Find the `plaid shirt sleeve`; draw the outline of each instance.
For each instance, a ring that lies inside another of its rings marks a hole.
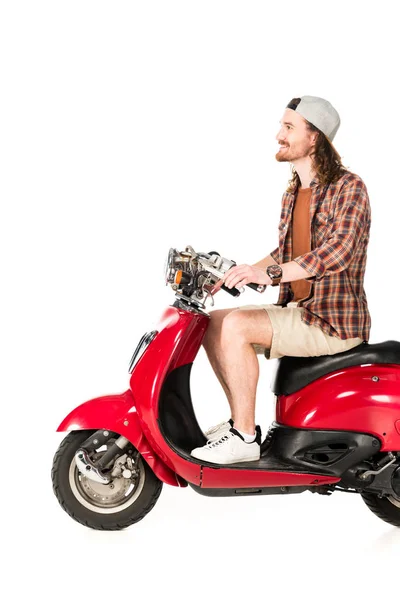
[[[327,240],[320,246],[309,252],[293,260],[317,279],[346,269],[351,262],[369,215],[369,205],[365,187],[360,180],[350,183],[343,188],[337,201],[331,232]]]
[[[278,247],[270,253],[270,255],[274,261],[278,263],[279,257],[279,247]]]

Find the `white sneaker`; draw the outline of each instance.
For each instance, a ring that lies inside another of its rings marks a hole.
[[[250,443],[246,443],[243,438],[233,427],[228,432],[224,434],[216,441],[208,441],[206,445],[202,447],[196,448],[191,452],[191,456],[204,461],[219,464],[231,464],[241,462],[247,462],[259,460],[260,456],[260,435],[256,434],[256,440]]]
[[[220,439],[224,434],[228,433],[233,424],[232,418],[228,421],[224,421],[214,426],[209,428],[208,430],[204,432],[205,437],[210,441],[216,441]]]

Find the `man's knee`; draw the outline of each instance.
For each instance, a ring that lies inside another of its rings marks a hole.
[[[273,333],[271,322],[266,311],[262,310],[235,310],[225,317],[222,324],[221,339],[224,343],[228,343],[239,341],[255,344],[261,344],[266,347],[270,347]]]
[[[224,321],[231,313],[236,311],[238,309],[223,309],[219,310],[215,310],[210,312],[210,321],[209,325],[208,330],[216,331],[220,330]]]
[[[203,345],[206,349],[210,344],[214,346],[216,339],[220,338],[223,323],[228,314],[232,312],[232,309],[221,309],[221,310],[210,311],[210,319],[209,324],[203,341]]]
[[[245,313],[238,309],[236,309],[225,316],[221,324],[221,333],[224,338],[229,338],[233,337],[237,338],[239,336],[244,335],[247,329],[248,325]]]

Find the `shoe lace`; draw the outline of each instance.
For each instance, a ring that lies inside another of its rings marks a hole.
[[[219,446],[223,444],[231,438],[234,434],[230,432],[227,432],[229,433],[223,435],[222,437],[217,440],[213,441],[209,440],[207,443],[207,447],[210,448],[214,448]]]
[[[224,425],[226,425],[226,421],[225,421],[209,428],[205,433],[206,435],[210,435],[214,433],[221,427]]]

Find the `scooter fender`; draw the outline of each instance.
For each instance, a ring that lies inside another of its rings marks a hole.
[[[104,396],[88,400],[74,409],[66,416],[57,429],[57,432],[68,432],[76,430],[88,430],[107,429],[126,437],[135,447],[159,479],[167,484],[179,487],[186,487],[188,483],[172,470],[155,454],[144,435],[136,410],[135,403],[131,389],[121,394]]]

